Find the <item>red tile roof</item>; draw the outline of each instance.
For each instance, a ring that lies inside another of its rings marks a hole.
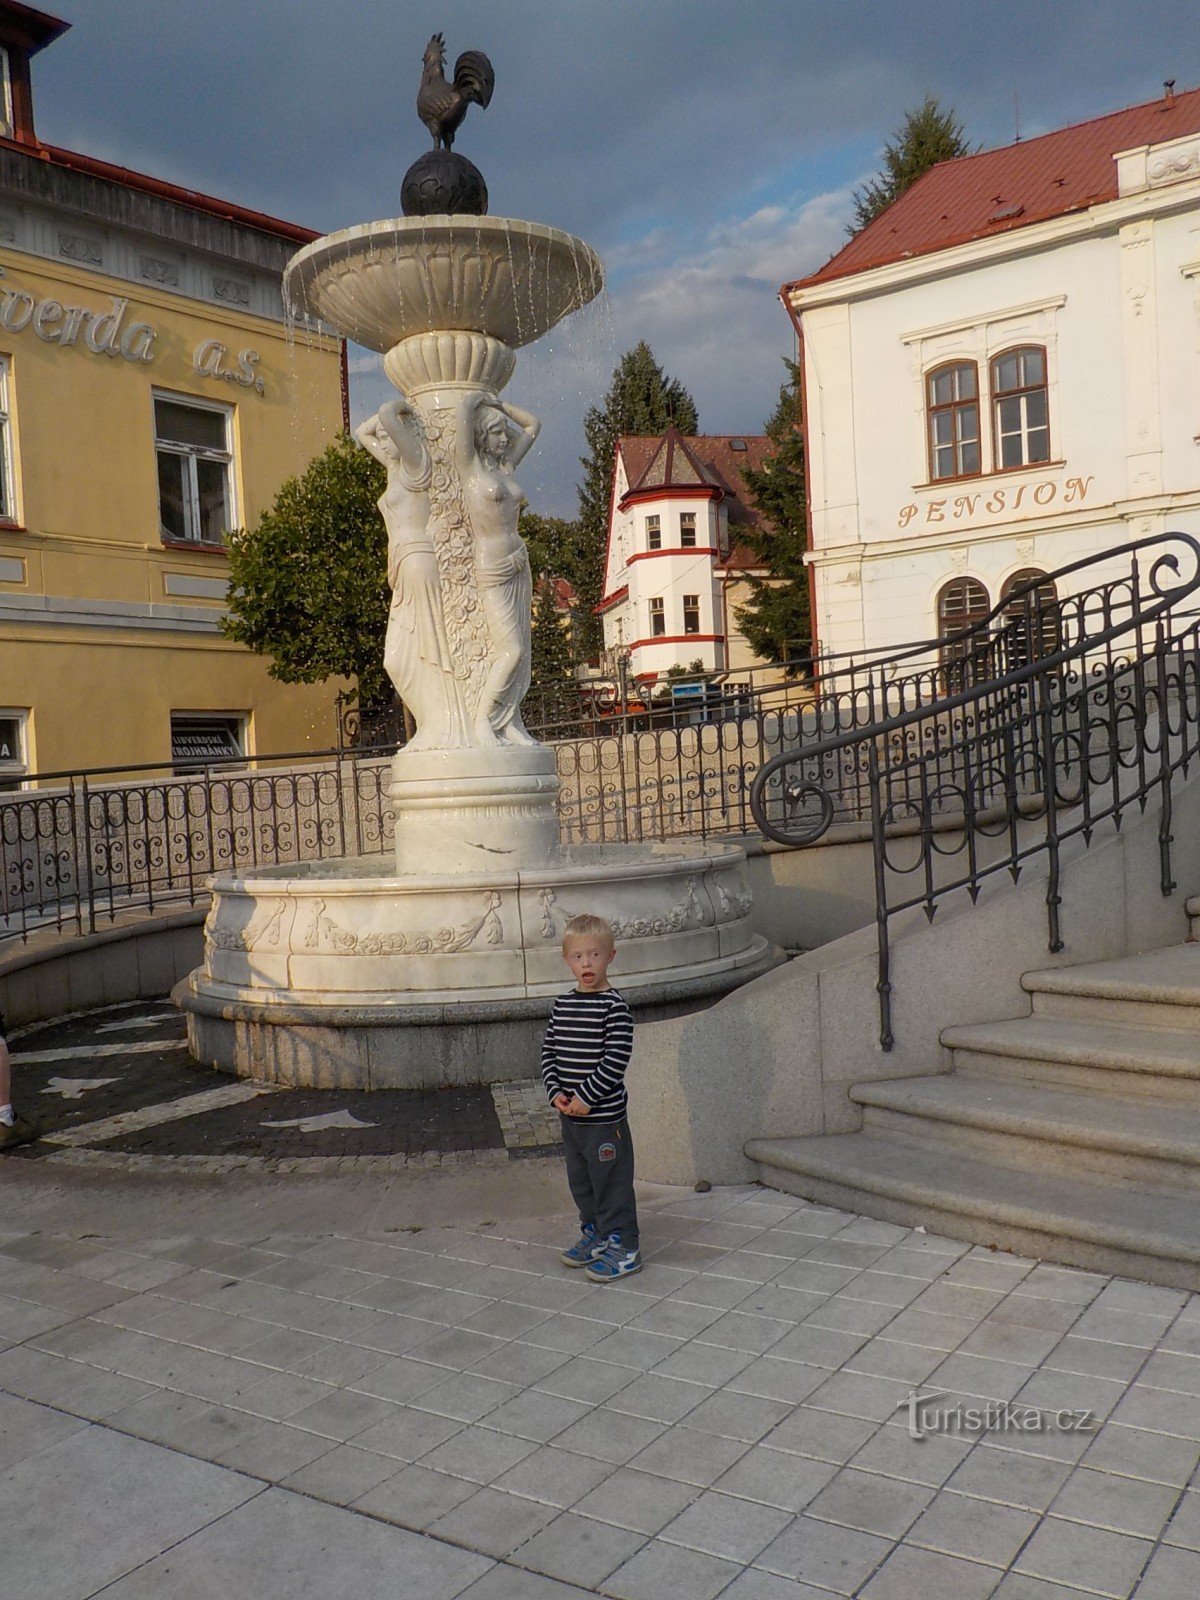
[[[696,487],[692,473],[698,466],[707,482],[720,491],[727,508],[732,549],[725,565],[730,571],[756,567],[758,560],[744,544],[736,543],[738,527],[759,528],[766,520],[753,504],[743,476],[745,469],[760,470],[772,447],[768,436],[737,435],[721,436],[711,435],[681,436],[672,429],[665,436],[623,436],[617,441],[632,492],[651,490],[668,494],[671,484],[643,482],[658,458],[665,456],[664,447],[673,432],[681,449],[672,459],[678,463],[672,479],[682,488]],[[688,464],[686,476],[681,468],[684,461]]]
[[[784,288],[808,286],[1022,227],[1118,198],[1116,152],[1162,143],[1200,131],[1200,88],[1133,107],[1015,144],[941,163],[933,168],[845,246],[819,271]]]

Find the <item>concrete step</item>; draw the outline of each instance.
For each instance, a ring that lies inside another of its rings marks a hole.
[[[1039,1173],[1047,1169],[1167,1192],[1197,1191],[1196,1218],[1200,1224],[1200,1114],[1154,1100],[1087,1093],[1017,1081],[953,1074],[863,1083],[851,1089],[850,1098],[864,1107],[864,1131],[902,1143],[970,1155]]]
[[[1185,908],[1189,921],[1189,941],[1200,940],[1200,897],[1191,897],[1185,903]]]
[[[1142,1026],[1174,1031],[1200,1028],[1200,942],[1184,944],[1124,958],[1025,974],[1021,985],[1033,996],[1033,1016],[1080,1020],[1096,1023],[1114,1022],[1123,1027]]]
[[[1200,1204],[1194,1194],[1168,1196],[1117,1183],[1028,1169],[932,1146],[924,1148],[866,1132],[856,1134],[750,1140],[745,1149],[765,1184],[824,1204],[990,1246],[1093,1270],[1194,1290],[1200,1289]]]
[[[1083,1089],[1087,1092],[1151,1097],[1200,1108],[1200,1032],[1036,1016],[1004,1021],[951,1027],[942,1031],[941,1042],[949,1049],[956,1073],[1017,1080],[1034,1080],[1048,1086]]]

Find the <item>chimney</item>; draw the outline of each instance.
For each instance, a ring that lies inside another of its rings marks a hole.
[[[36,145],[37,139],[34,129],[30,65],[31,57],[61,36],[71,24],[13,0],[0,0],[0,134],[24,144]]]
[[[1174,92],[1176,79],[1164,80],[1164,97],[1165,101],[1168,106],[1173,105],[1175,97]]]

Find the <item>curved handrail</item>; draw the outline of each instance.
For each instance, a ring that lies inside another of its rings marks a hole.
[[[1099,821],[1120,823],[1124,809],[1158,791],[1161,801],[1159,844],[1161,890],[1171,892],[1171,782],[1200,752],[1200,614],[1180,605],[1200,589],[1200,541],[1188,534],[1168,531],[1086,557],[1021,585],[975,627],[945,639],[967,680],[952,692],[798,745],[765,763],[750,785],[750,812],[764,836],[791,846],[810,845],[821,839],[839,814],[869,823],[875,875],[882,1047],[892,1047],[889,918],[919,906],[931,921],[944,897],[963,888],[975,899],[985,878],[1006,869],[1016,880],[1025,862],[1040,852],[1050,859],[1046,894],[1050,950],[1060,950],[1060,847],[1075,836],[1088,845]],[[1038,592],[1085,572],[1112,568],[1124,556],[1128,564],[1117,575],[1047,603]],[[946,844],[946,818],[957,818],[953,843]],[[989,632],[986,624],[1008,616],[1003,628]],[[975,650],[961,650],[967,634],[976,640]],[[918,884],[916,892],[904,892],[906,877]],[[1143,557],[1156,552],[1143,576]]]

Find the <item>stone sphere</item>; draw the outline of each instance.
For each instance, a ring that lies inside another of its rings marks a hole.
[[[488,207],[488,191],[482,175],[470,160],[453,152],[439,149],[427,152],[412,165],[404,176],[401,189],[401,203],[404,216],[462,214],[484,215]]]

